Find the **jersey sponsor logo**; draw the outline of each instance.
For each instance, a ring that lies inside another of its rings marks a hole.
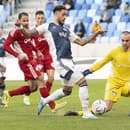
[[[29,39],[24,39],[24,43],[28,43],[29,41],[29,43],[33,41],[32,40],[31,38],[27,38]]]
[[[68,38],[67,37],[67,32],[59,32],[59,36],[62,37]]]

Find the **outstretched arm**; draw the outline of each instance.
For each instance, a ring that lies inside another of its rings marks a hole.
[[[26,36],[32,36],[40,34],[45,34],[49,32],[48,29],[48,24],[46,23],[44,24],[43,24],[39,26],[38,27],[31,30],[28,30],[24,28],[21,28],[22,33]]]
[[[96,38],[99,34],[103,34],[107,32],[106,30],[100,30],[91,35],[86,37],[87,38],[80,39],[82,38],[77,38],[74,42],[82,46],[87,45],[85,44],[89,43]]]

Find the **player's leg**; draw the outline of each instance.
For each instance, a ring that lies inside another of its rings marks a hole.
[[[54,69],[47,69],[46,71],[48,79],[47,78],[46,84],[46,88],[47,86],[49,93],[51,90],[51,88],[53,84],[54,78],[54,73],[55,73]]]
[[[23,97],[23,103],[28,106],[29,105],[31,105],[30,96],[31,95],[28,95],[24,94]]]
[[[95,117],[90,111],[89,113],[89,101],[88,86],[86,80],[83,76],[80,76],[82,75],[78,72],[76,72],[77,74],[75,75],[79,75],[80,80],[76,83],[79,85],[79,96],[82,108],[83,114],[82,118],[89,119],[97,119],[96,115]]]
[[[23,101],[25,105],[30,105],[31,104],[30,99],[30,94],[33,92],[37,91],[38,87],[38,80],[34,79],[36,80],[28,80],[28,84],[30,87],[30,89],[31,93],[27,93],[29,92],[24,93],[23,97]]]
[[[46,82],[46,86],[50,94],[50,92],[53,84],[54,78],[54,72],[55,74],[54,66],[53,68],[51,64],[47,64],[46,70],[47,76],[48,78]],[[53,102],[55,103],[51,102],[49,103],[50,109],[53,105],[54,106],[53,104],[55,104],[54,110],[53,108],[52,111],[53,112],[55,112],[59,109],[65,106],[66,104],[66,102],[57,103]]]
[[[48,93],[50,93],[52,85],[53,85],[54,77],[54,71],[53,66],[52,68],[50,64],[46,64],[44,67],[45,70],[47,74],[47,78],[48,78],[45,84],[47,89],[48,89]],[[52,110],[52,113],[54,109],[54,113],[55,112],[54,108],[55,110],[55,105],[57,105],[53,102],[51,102],[48,104],[49,106]],[[49,96],[49,95],[48,94],[48,96]]]
[[[108,80],[106,84],[105,94],[104,99],[106,103],[107,107],[106,112],[110,111],[112,109],[113,103],[117,101],[119,98],[121,93],[121,89],[113,89],[115,88],[115,84],[110,82],[108,78]],[[75,115],[73,116],[77,115],[82,116],[84,112],[83,111],[79,111],[75,112],[73,111],[69,111],[65,113],[65,116],[71,116]],[[89,111],[91,111],[90,109]]]
[[[20,61],[19,62],[19,66],[22,71],[24,74],[25,81],[29,81],[28,82],[29,85],[22,86],[16,89],[11,90],[9,91],[5,91],[7,106],[8,106],[9,101],[10,97],[16,96],[19,95],[24,95],[24,94],[28,95],[32,92],[36,91],[36,90],[38,87],[37,82],[35,80],[40,74],[40,72],[38,72],[35,70],[35,66],[33,64]]]
[[[0,105],[5,105],[4,96],[4,92],[6,88],[5,81],[4,83],[5,77],[0,77]]]
[[[62,98],[66,96],[69,96],[71,94],[72,88],[71,86],[63,86],[63,88],[58,89],[55,91],[49,96],[45,98],[41,98],[38,106],[38,116],[40,114],[45,105],[52,101],[54,101]]]
[[[125,83],[124,87],[122,87],[121,94],[121,96],[130,97],[130,82],[126,82],[128,83]],[[130,112],[128,112],[128,116],[130,116]]]
[[[116,103],[119,98],[120,98],[121,94],[121,88],[119,87],[118,86],[114,81],[114,79],[110,79],[110,77],[107,81],[105,91],[104,101],[105,101],[107,106],[106,111],[107,112],[111,110],[114,103]]]

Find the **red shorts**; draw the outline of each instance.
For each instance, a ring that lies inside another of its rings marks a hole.
[[[51,69],[55,70],[53,64],[53,60],[50,58],[46,59],[43,61],[43,68],[45,73],[46,71],[47,70],[51,70]]]
[[[44,60],[38,60],[37,62],[38,64],[42,64],[43,68],[42,67],[42,72],[46,72],[46,70],[51,70],[51,69],[55,70],[55,69],[53,65],[53,60],[51,56],[52,55],[46,55]]]
[[[37,62],[32,60],[33,61],[19,61],[19,64],[20,68],[24,74],[24,77],[25,81],[37,79],[41,74],[43,72],[41,71],[42,65],[38,64]]]

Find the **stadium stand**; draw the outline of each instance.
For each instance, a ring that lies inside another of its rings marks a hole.
[[[89,35],[91,32],[90,28],[91,28],[93,22],[96,20],[99,22],[100,18],[101,10],[104,5],[106,5],[106,0],[73,0],[75,7],[74,9],[69,11],[68,16],[68,18],[66,20],[66,25],[69,27],[73,28],[73,24],[75,24],[77,20],[81,19],[83,22],[85,26],[86,30],[86,35]],[[112,21],[109,23],[100,23],[103,29],[109,30],[108,31],[104,37],[108,37],[107,38],[99,38],[98,41],[101,41],[102,44],[104,40],[105,39],[108,41],[120,41],[118,40],[117,40],[117,36],[121,37],[120,36],[122,31],[130,28],[130,16],[123,16],[122,9],[122,7],[121,6],[126,2],[130,3],[130,0],[122,0],[122,2],[120,6],[121,7],[116,9],[112,8],[110,9],[109,10],[111,17]],[[51,12],[53,8],[52,6],[50,10],[48,7],[48,3],[46,6],[46,11],[45,15],[48,23],[49,22],[51,21]],[[63,3],[64,0],[61,0],[60,3]],[[112,39],[116,39],[116,40],[112,40]],[[113,37],[115,38],[110,38]],[[96,42],[97,44],[97,41]]]

